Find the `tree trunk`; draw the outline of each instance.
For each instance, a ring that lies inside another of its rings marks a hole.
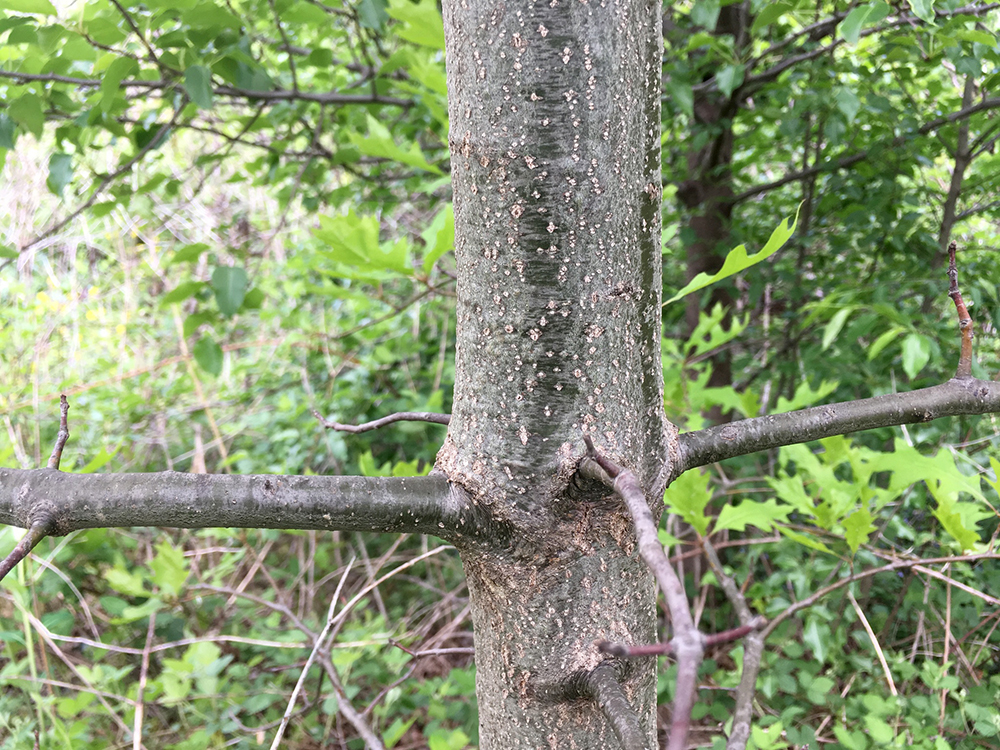
[[[572,481],[587,431],[609,456],[636,472],[654,508],[661,508],[675,431],[663,418],[660,343],[660,4],[645,0],[545,3],[511,6],[448,1],[444,4],[458,272],[456,383],[452,420],[437,466],[466,491],[502,531],[502,542],[462,549],[475,621],[481,748],[604,748],[617,745],[598,706],[581,695],[581,677],[608,658],[597,650],[594,641],[650,642],[657,638],[653,579],[636,553],[632,525],[620,503],[606,498],[606,490]],[[655,746],[655,659],[614,665],[651,746]]]

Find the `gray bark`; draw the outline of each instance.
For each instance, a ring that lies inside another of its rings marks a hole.
[[[51,469],[29,471],[0,468],[0,523],[27,528],[38,522],[52,535],[63,535],[78,529],[142,525],[187,528],[223,527],[338,530],[413,531],[437,535],[450,541],[471,544],[482,535],[494,536],[501,530],[492,527],[461,492],[455,491],[443,477],[379,478],[348,476],[204,475],[173,472],[122,474],[70,474]]]
[[[637,555],[631,525],[622,506],[607,501],[598,485],[577,488],[570,482],[583,452],[582,432],[593,433],[605,452],[637,473],[652,506],[662,508],[662,492],[670,466],[668,426],[663,417],[660,342],[660,4],[644,0],[500,5],[450,0],[444,4],[458,271],[456,382],[452,422],[436,465],[496,520],[512,528],[512,543],[463,553],[474,613],[482,749],[605,748],[618,744],[603,712],[580,687],[589,671],[611,658],[598,652],[595,640],[644,643],[655,639],[654,580]],[[655,745],[655,661],[647,658],[623,668],[623,693],[636,709],[648,744]]]

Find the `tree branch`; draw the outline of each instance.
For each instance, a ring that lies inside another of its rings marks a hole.
[[[942,417],[1000,412],[1000,382],[956,377],[940,385],[903,393],[888,394],[865,399],[815,407],[787,413],[747,419],[692,432],[683,433],[678,436],[681,458],[678,473],[733,457],[793,444],[880,427],[927,422]]]
[[[311,92],[279,89],[275,90],[253,90],[224,85],[214,87],[214,93],[219,96],[267,102],[295,100],[315,102],[323,104],[378,104],[403,107],[413,106],[413,100],[379,95],[363,94],[346,94],[338,92]],[[103,82],[99,79],[66,76],[57,74],[32,74],[0,70],[0,78],[6,78],[22,83],[36,82],[51,83],[62,83],[83,88],[100,86]],[[173,88],[176,84],[174,80],[164,79],[149,81],[131,79],[120,82],[120,88],[140,88],[152,90]]]
[[[751,187],[733,197],[732,201],[734,205],[787,184],[809,178],[819,173],[832,172],[849,167],[870,157],[872,152],[868,150],[856,154],[844,156],[836,160],[791,173],[771,182]],[[904,144],[908,138],[918,135],[926,135],[945,125],[965,119],[982,111],[1000,108],[1000,97],[991,97],[924,124],[915,131],[892,138],[890,149]],[[884,153],[884,149],[880,149],[877,153]]]
[[[371,421],[357,425],[343,424],[328,420],[320,415],[318,411],[314,411],[313,414],[324,428],[351,433],[361,433],[377,429],[392,423],[400,421],[419,421],[446,425],[450,424],[450,415],[430,412],[399,412]]]
[[[0,468],[0,523],[28,528],[41,528],[51,535],[63,535],[78,529],[129,526],[157,526],[187,528],[228,527],[295,529],[405,531],[431,534],[453,541],[472,541],[493,531],[464,495],[441,476],[394,478],[345,476],[199,475],[173,472],[122,474],[70,474],[48,469],[30,471]]]
[[[649,750],[640,724],[638,715],[629,702],[616,677],[614,668],[609,664],[603,663],[590,672],[585,679],[583,691],[589,695],[600,708],[623,750]]]
[[[633,521],[640,554],[653,573],[665,597],[673,630],[671,649],[677,659],[677,674],[668,750],[685,750],[696,692],[697,671],[704,653],[704,640],[694,624],[683,585],[666,556],[658,537],[657,525],[646,499],[645,494],[634,473],[619,466],[597,452],[589,435],[583,436],[591,460],[580,466],[584,473],[594,478],[600,478],[600,473],[591,468],[595,463],[612,480],[611,487],[626,504]]]

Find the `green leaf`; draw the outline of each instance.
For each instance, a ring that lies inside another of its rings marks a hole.
[[[790,505],[780,504],[773,498],[763,502],[744,500],[738,506],[728,505],[723,507],[713,528],[713,533],[726,529],[744,532],[747,525],[752,525],[766,532],[773,529],[776,521],[785,522],[793,509]]]
[[[944,493],[934,492],[938,504],[933,513],[947,533],[957,541],[963,552],[972,549],[980,539],[975,527],[977,514],[980,521],[993,515],[981,509],[975,504],[955,502],[954,496]],[[964,513],[961,511],[973,511]]]
[[[911,0],[910,5],[915,15],[926,23],[933,23],[935,18],[934,4],[934,0]]]
[[[185,72],[185,87],[191,100],[201,109],[210,109],[213,104],[213,90],[210,71],[207,67],[200,65],[191,65]]]
[[[755,17],[751,27],[751,33],[755,34],[762,29],[770,25],[783,15],[794,8],[791,2],[777,2],[766,4]]]
[[[743,83],[745,69],[743,65],[727,65],[720,70],[716,75],[716,83],[720,91],[724,96],[729,97]]]
[[[989,31],[976,29],[957,29],[952,32],[957,38],[974,43],[978,43],[991,47],[997,47],[997,39],[995,35]]]
[[[204,282],[196,281],[180,283],[175,289],[165,295],[161,300],[161,306],[163,306],[183,301],[193,296],[202,290],[205,286]]]
[[[363,268],[370,267],[369,259],[378,249],[379,222],[376,216],[359,216],[350,208],[346,215],[332,217],[321,215],[318,218],[321,228],[311,231],[314,236],[327,244],[329,249],[327,254],[333,261]]]
[[[371,29],[377,31],[381,31],[388,18],[388,14],[386,12],[387,4],[386,0],[361,0],[358,6],[358,13],[361,27]]]
[[[886,747],[890,745],[895,736],[895,732],[891,726],[882,719],[871,714],[868,714],[863,717],[864,722],[869,734],[874,742],[879,746]]]
[[[396,20],[404,22],[403,28],[396,30],[397,35],[406,40],[421,45],[443,50],[445,45],[442,17],[438,9],[436,0],[421,0],[417,3],[406,0],[392,0],[387,14]]]
[[[851,731],[838,723],[834,723],[833,727],[834,733],[838,741],[848,750],[868,750],[869,746],[867,741],[863,732],[859,731]]]
[[[880,335],[872,344],[869,348],[867,357],[869,361],[873,360],[880,353],[906,329],[900,326],[895,326]]]
[[[441,170],[427,162],[417,142],[412,143],[409,150],[405,151],[395,143],[386,127],[369,114],[367,116],[368,132],[367,136],[355,133],[348,134],[348,139],[365,155],[390,159],[410,166],[437,174],[441,174]]]
[[[55,7],[47,0],[0,0],[0,9],[6,10],[10,10],[21,13],[26,13],[48,15],[58,15]]]
[[[177,596],[189,574],[189,569],[182,548],[175,547],[167,540],[162,540],[156,547],[156,554],[149,563],[149,567],[152,572],[151,581],[160,588],[163,593],[169,596]]]
[[[428,229],[421,235],[426,243],[426,249],[424,254],[423,267],[424,272],[428,273],[441,256],[453,249],[455,234],[453,203],[448,203],[438,212]]]
[[[79,469],[73,471],[76,473],[86,474],[98,472],[102,468],[114,457],[117,452],[117,448],[109,451],[102,447],[98,453],[86,465]]]
[[[120,562],[118,565],[105,571],[103,577],[114,590],[128,596],[146,597],[151,595],[144,585],[144,576],[142,570],[126,570]]]
[[[212,272],[211,284],[219,309],[224,316],[229,317],[235,314],[239,309],[243,302],[248,285],[248,277],[245,270],[240,267],[218,267]]]
[[[126,77],[134,74],[138,69],[138,65],[133,59],[125,57],[118,57],[108,67],[103,77],[100,89],[101,93],[100,108],[102,112],[106,113],[110,111],[116,100],[125,102],[120,87],[121,83]]]
[[[16,127],[14,121],[4,112],[0,111],[0,149],[12,149],[15,147],[16,135]]]
[[[210,249],[208,245],[204,243],[194,243],[180,246],[172,255],[167,263],[168,266],[178,263],[195,261],[200,257],[202,253]]]
[[[853,122],[861,106],[861,102],[857,95],[849,88],[843,87],[838,89],[834,97],[836,103],[838,108],[844,115],[849,125]]]
[[[50,156],[49,163],[49,173],[47,181],[47,185],[50,191],[55,194],[61,196],[65,187],[69,184],[72,179],[73,173],[73,159],[72,155],[63,153],[55,153]]]
[[[14,259],[18,257],[19,255],[18,251],[14,248],[4,244],[0,244],[0,258]]]
[[[670,98],[676,106],[677,106],[689,117],[693,117],[693,91],[691,85],[686,82],[671,79],[665,84]]]
[[[721,5],[720,0],[697,0],[694,5],[691,11],[691,20],[697,25],[710,31],[715,29],[720,11]]]
[[[44,126],[44,112],[41,98],[34,94],[29,93],[11,101],[7,108],[7,114],[15,121],[37,137],[41,137]]]
[[[836,554],[831,550],[822,542],[808,535],[793,531],[784,527],[778,526],[777,529],[782,535],[808,548],[823,552],[832,555]]]
[[[930,358],[931,344],[928,338],[918,333],[911,333],[902,341],[902,363],[904,370],[910,379],[915,378],[928,362]]]
[[[830,628],[826,623],[820,624],[818,619],[814,616],[809,618],[808,623],[802,632],[802,642],[812,650],[814,657],[818,663],[823,664],[826,660],[830,638]],[[829,688],[818,688],[814,691],[810,691],[809,698],[818,705],[825,702]],[[821,677],[815,680],[830,680]],[[834,687],[831,681],[830,688]]]
[[[382,740],[385,747],[392,749],[403,736],[415,721],[417,717],[415,716],[406,721],[399,717],[395,718],[392,724],[387,728],[382,731]]]
[[[838,25],[838,32],[840,36],[852,45],[857,43],[864,24],[872,10],[871,5],[862,5],[852,9],[844,20]]]
[[[700,536],[704,536],[710,523],[705,513],[705,509],[711,498],[711,492],[708,487],[711,477],[709,473],[692,470],[683,474],[668,487],[664,496],[664,501],[669,512],[679,516],[696,530]]]
[[[212,339],[206,335],[201,338],[195,345],[193,349],[193,354],[196,361],[202,369],[212,375],[217,376],[221,373],[224,359],[224,355],[220,346]]]
[[[822,339],[822,344],[821,349],[825,352],[837,337],[842,329],[848,317],[853,311],[854,307],[845,307],[837,312],[826,326]]]
[[[741,245],[735,248],[728,254],[721,270],[713,276],[700,272],[692,281],[664,303],[663,306],[670,304],[692,292],[702,289],[712,284],[742,271],[768,258],[781,248],[794,233],[797,224],[798,210],[790,225],[789,218],[784,219],[773,232],[763,249],[752,256],[748,256],[745,245]]]
[[[263,291],[256,287],[255,287],[248,290],[243,301],[242,309],[247,310],[258,310],[262,307],[266,297]]]
[[[850,514],[843,522],[845,530],[845,539],[852,552],[856,553],[861,544],[865,543],[872,532],[876,530],[872,522],[872,516],[867,508],[862,508]]]

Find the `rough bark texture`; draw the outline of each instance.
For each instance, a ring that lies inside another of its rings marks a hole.
[[[463,554],[474,610],[482,748],[607,748],[617,744],[603,714],[583,688],[582,675],[609,658],[597,651],[593,641],[646,642],[655,639],[654,581],[636,553],[631,525],[622,507],[602,487],[571,485],[586,430],[608,455],[634,471],[658,508],[670,464],[667,425],[663,420],[660,344],[660,4],[643,0],[544,2],[508,5],[452,0],[445,7],[458,281],[456,384],[452,421],[437,466],[495,520],[511,529],[511,544],[466,549]],[[655,678],[653,660],[616,668],[649,740],[655,742]]]

